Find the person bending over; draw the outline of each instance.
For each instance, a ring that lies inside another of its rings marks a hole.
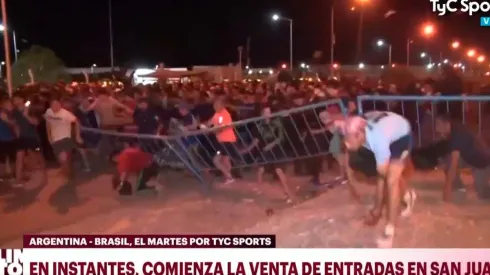
[[[474,187],[479,199],[490,199],[490,188],[489,184],[490,176],[490,154],[488,150],[481,140],[477,137],[467,128],[463,124],[453,121],[449,115],[439,115],[436,119],[435,124],[437,133],[447,139],[449,155],[446,160],[445,174],[446,176],[443,192],[443,197],[444,201],[451,201],[452,190],[465,190],[460,175],[460,168],[469,167],[472,169],[472,173],[474,180]]]
[[[403,189],[402,174],[408,163],[412,144],[411,130],[410,123],[403,117],[397,114],[390,112],[382,112],[374,111],[366,113],[364,116],[354,116],[346,119],[344,127],[344,140],[347,150],[356,151],[364,146],[373,152],[375,158],[378,175],[377,184],[375,205],[369,215],[374,219],[379,219],[383,210],[385,189],[388,195],[387,201],[388,215],[387,223],[384,230],[384,233],[377,241],[379,247],[391,247],[395,233],[395,225],[397,217],[399,213],[400,195]],[[401,214],[407,216],[411,213],[415,200],[415,192],[412,190],[407,190],[403,197],[407,207]],[[354,180],[353,171],[348,166],[347,171],[347,175],[350,185]],[[349,163],[348,156],[345,163]]]
[[[113,157],[113,159],[117,164],[117,174],[114,175],[112,180],[113,188],[118,191],[120,195],[130,195],[134,192],[132,186],[128,178],[133,175],[137,175],[138,179],[136,185],[136,191],[151,190],[155,190],[155,186],[148,186],[147,182],[157,174],[157,165],[153,162],[151,154],[143,151],[137,146],[129,142],[125,142],[125,147],[119,154]]]

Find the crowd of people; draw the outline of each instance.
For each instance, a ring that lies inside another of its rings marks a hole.
[[[266,83],[258,82],[237,82],[209,83],[201,81],[184,83],[163,83],[121,87],[79,83],[47,85],[30,85],[19,88],[11,98],[4,95],[1,101],[0,116],[0,157],[5,167],[2,179],[15,187],[22,187],[30,172],[39,168],[43,173],[43,181],[47,181],[46,166],[57,161],[66,177],[70,177],[74,152],[85,170],[91,170],[88,153],[117,162],[118,171],[112,186],[122,195],[130,195],[134,190],[127,177],[132,173],[141,173],[136,190],[151,189],[147,182],[155,174],[158,167],[155,158],[163,149],[169,149],[197,172],[213,171],[224,177],[224,184],[231,184],[240,174],[238,166],[258,166],[257,179],[261,183],[265,173],[270,172],[278,179],[289,203],[296,200],[294,191],[289,187],[284,165],[292,161],[295,173],[311,175],[313,185],[321,185],[320,176],[323,160],[339,167],[339,177],[334,180],[335,184],[347,183],[355,197],[352,172],[355,156],[346,152],[363,148],[371,152],[374,168],[363,173],[376,175],[389,185],[399,181],[406,164],[405,159],[414,142],[412,137],[414,125],[422,119],[418,112],[435,111],[424,105],[402,105],[398,102],[385,102],[363,107],[364,117],[357,116],[356,96],[367,94],[383,94],[387,95],[406,94],[432,95],[448,93],[462,94],[462,87],[451,79],[438,82],[426,81],[419,84],[413,83],[400,92],[395,85],[384,86],[380,83],[376,86],[333,79],[322,82],[295,81]],[[438,153],[436,158],[452,153],[447,165],[447,181],[443,197],[449,201],[452,188],[461,186],[457,168],[461,159],[475,169],[475,187],[482,200],[490,195],[488,186],[490,159],[475,142],[476,138],[471,132],[440,112],[433,128],[445,138],[444,148]],[[388,203],[393,213],[394,201],[398,200],[399,189],[388,187],[391,200],[385,201],[384,191],[378,191],[377,207],[370,214],[368,223],[375,224],[381,215],[382,206]],[[403,198],[409,213],[416,196],[411,189],[404,188]],[[124,141],[118,148],[111,133],[126,133]],[[160,138],[165,141],[164,145],[154,148],[154,141]],[[461,107],[455,104],[451,110],[454,115]],[[330,104],[332,99],[340,99],[342,104]],[[424,157],[435,150],[425,148]],[[393,236],[393,229],[387,229],[387,235]],[[392,179],[386,175],[399,175]],[[390,216],[390,228],[394,218]],[[440,88],[443,81],[448,83]],[[346,114],[352,118],[345,120]]]
[[[218,83],[203,82],[143,85],[126,87],[106,86],[99,83],[58,83],[54,85],[28,85],[17,89],[12,98],[4,96],[2,102],[0,128],[2,159],[9,159],[5,175],[15,177],[15,186],[21,186],[26,177],[25,167],[34,164],[27,164],[26,159],[44,168],[46,162],[58,161],[69,175],[70,153],[74,150],[78,153],[85,169],[91,170],[86,155],[87,149],[97,149],[100,156],[109,156],[114,149],[110,139],[92,132],[80,131],[81,127],[115,131],[130,131],[147,135],[170,135],[203,129],[207,126],[227,124],[231,122],[272,114],[284,110],[337,98],[342,98],[351,113],[356,111],[356,96],[363,94],[397,94],[395,85],[369,87],[364,84],[332,80],[323,82],[293,81],[289,83],[232,82]],[[287,151],[295,151],[295,157],[309,156],[316,151],[329,150],[339,159],[340,144],[338,136],[327,132],[327,140],[333,139],[330,145],[317,135],[339,110],[317,108],[309,112],[305,111],[293,118],[292,126],[276,117],[256,123],[251,127],[243,127],[250,135],[236,137],[234,129],[224,129],[215,135],[204,153],[199,154],[207,164],[221,171],[228,183],[233,181],[230,161],[225,155],[237,155],[246,149],[253,152],[260,148],[267,153],[261,156],[263,162],[270,162],[290,156]],[[322,158],[311,158],[305,162],[299,161],[295,163],[295,172],[311,174],[314,182],[318,184]],[[433,93],[433,83],[429,82],[422,86],[414,84],[409,87],[410,93]],[[280,179],[284,177],[279,163],[264,166],[262,170],[276,171]],[[304,148],[295,144],[302,142],[311,147],[314,142],[317,148]],[[212,150],[226,153],[214,158]],[[247,145],[235,146],[236,141]],[[377,105],[376,109],[388,108]]]

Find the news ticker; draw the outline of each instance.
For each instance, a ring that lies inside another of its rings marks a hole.
[[[276,247],[275,235],[24,235],[23,240],[23,247],[26,248],[272,248]]]
[[[489,249],[474,250],[456,249],[399,249],[252,249],[109,249],[54,249],[1,249],[0,274],[18,275],[22,274],[35,275],[103,275],[107,274],[128,275],[294,275],[464,275],[490,275]]]

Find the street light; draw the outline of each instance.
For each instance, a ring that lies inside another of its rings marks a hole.
[[[272,16],[272,20],[275,21],[284,20],[289,22],[290,32],[290,67],[292,70],[293,66],[293,20],[289,18],[283,17],[277,14],[273,14]]]
[[[427,23],[425,24],[424,25],[422,31],[423,35],[427,37],[432,36],[435,32],[435,28],[433,24]]]
[[[433,66],[432,65],[432,60],[431,55],[430,57],[427,53],[423,52],[420,54],[420,57],[423,59],[428,58],[429,60],[429,65]]]
[[[470,58],[475,56],[476,55],[476,51],[472,49],[471,49],[469,50],[468,50],[467,55],[469,58],[470,56]]]
[[[14,53],[15,61],[17,61],[18,53],[19,51],[17,47],[17,42],[16,35],[15,31],[12,31],[13,43],[14,49]],[[0,32],[4,32],[6,30],[3,24],[0,24]]]
[[[433,24],[429,23],[424,23],[426,24],[422,25],[421,32],[422,36],[428,38],[434,35],[436,31],[435,27]],[[411,45],[414,41],[412,39],[408,38],[406,43],[407,67],[410,65],[410,51]]]
[[[481,55],[477,58],[477,60],[479,63],[483,63],[485,60],[485,56]]]
[[[458,49],[460,46],[460,42],[458,41],[454,41],[451,43],[451,47],[454,49]]]
[[[388,48],[388,64],[391,65],[392,63],[392,46],[391,44],[387,44]],[[377,42],[377,46],[380,47],[384,47],[386,43],[384,40],[378,40]]]

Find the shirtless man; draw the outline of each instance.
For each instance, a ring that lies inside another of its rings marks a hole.
[[[364,116],[354,116],[347,119],[344,126],[344,140],[347,150],[352,151],[357,151],[363,146],[372,151],[375,157],[376,166],[378,174],[375,205],[370,214],[373,219],[379,219],[383,209],[385,193],[388,195],[386,202],[388,213],[387,223],[385,227],[383,235],[376,240],[379,247],[391,247],[392,245],[395,233],[395,222],[399,214],[400,196],[403,192],[403,200],[407,206],[402,212],[402,216],[410,216],[416,197],[414,190],[403,190],[405,185],[401,177],[408,164],[412,144],[411,129],[409,121],[402,116],[391,112],[379,112],[375,111],[364,114]],[[347,177],[351,185],[354,181],[354,177],[352,169],[347,166]],[[347,158],[346,163],[349,163],[348,154],[346,154]]]

